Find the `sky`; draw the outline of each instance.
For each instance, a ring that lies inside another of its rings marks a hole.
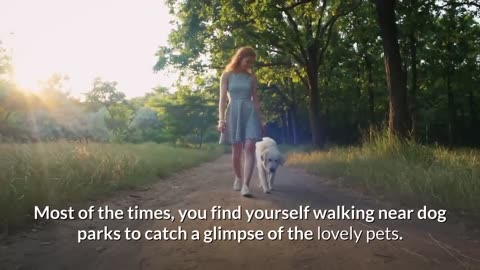
[[[118,82],[118,90],[124,92],[128,98],[142,96],[156,86],[170,87],[177,77],[176,73],[160,72],[155,74],[152,68],[156,61],[155,54],[157,47],[167,45],[168,35],[172,28],[170,21],[174,19],[168,12],[163,0],[4,0],[0,0],[0,39],[4,48],[11,53],[15,79],[18,85],[31,91],[38,91],[39,86],[38,82],[47,80],[54,73],[66,74],[70,79],[66,85],[72,96],[80,97],[92,88],[94,77],[100,77],[104,80]]]

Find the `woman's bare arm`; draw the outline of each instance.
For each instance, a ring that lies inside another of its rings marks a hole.
[[[225,121],[225,111],[227,99],[228,77],[228,72],[227,74],[226,72],[221,75],[220,84],[220,89],[219,108],[219,122],[221,121]]]

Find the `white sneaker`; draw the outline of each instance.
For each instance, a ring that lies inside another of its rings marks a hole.
[[[235,178],[233,186],[233,190],[236,191],[240,191],[241,189],[241,182],[239,178],[235,177]]]
[[[242,187],[241,191],[241,195],[247,197],[251,197],[251,196],[248,186],[244,184]]]

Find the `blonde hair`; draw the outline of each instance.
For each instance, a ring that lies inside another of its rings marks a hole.
[[[239,48],[231,59],[229,63],[225,68],[225,72],[234,71],[238,71],[238,70],[240,66],[240,62],[246,57],[251,57],[256,58],[256,54],[253,48],[249,47],[242,47],[240,48]]]

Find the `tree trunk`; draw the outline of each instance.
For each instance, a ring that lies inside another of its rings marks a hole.
[[[415,33],[413,29],[409,36],[410,49],[411,57],[411,70],[412,74],[411,78],[410,97],[410,101],[409,99],[410,104],[411,124],[411,133],[413,137],[415,137],[416,129],[416,103],[417,81],[417,47]]]
[[[324,135],[325,141],[328,140],[330,129],[330,125],[329,125],[331,117],[330,105],[334,102],[330,99],[330,83],[333,73],[334,69],[337,65],[331,64],[327,72],[327,76],[324,85],[323,89],[324,93],[324,98],[323,100],[325,108],[324,121]]]
[[[293,139],[292,140],[293,134],[292,126],[291,113],[291,109],[289,105],[288,108],[286,111],[287,132],[286,130],[287,138],[286,143],[289,144],[291,144]]]
[[[282,127],[282,143],[286,144],[285,143],[287,142],[288,130],[288,123],[287,125],[288,118],[287,120],[288,115],[287,112],[283,112],[281,115]]]
[[[385,68],[386,71],[387,85],[389,92],[390,106],[389,119],[389,132],[403,138],[407,137],[410,125],[410,121],[408,113],[406,79],[405,71],[402,68],[402,63],[398,41],[397,27],[395,17],[395,12],[396,0],[375,0],[376,9],[383,43]]]
[[[297,125],[297,112],[296,105],[292,105],[291,108],[291,124],[293,143],[294,145],[298,144],[298,140]]]
[[[454,146],[453,145],[455,141],[456,111],[453,90],[452,92],[451,85],[451,80],[453,76],[454,71],[452,57],[451,58],[452,48],[453,44],[452,43],[449,36],[447,34],[447,65],[445,70],[446,74],[447,99],[448,113],[448,142],[450,146]],[[452,17],[452,13],[448,14]]]
[[[292,144],[293,136],[292,123],[292,119],[290,116],[291,112],[290,107],[289,105],[287,109],[285,112],[285,116],[287,124],[287,138],[286,143],[291,144]]]
[[[358,83],[355,88],[356,88],[356,94],[357,96],[356,101],[354,105],[355,109],[354,116],[355,114],[355,124],[354,122],[355,127],[357,130],[361,130],[362,111],[361,106],[361,87],[360,83]],[[359,81],[361,81],[361,72],[359,66],[357,66],[356,69],[356,75]]]
[[[428,121],[425,125],[425,140],[426,144],[429,144],[429,125]]]
[[[458,141],[463,145],[469,144],[468,143],[468,138],[465,133],[465,113],[464,106],[459,106],[459,115],[457,123],[456,131],[457,137],[462,138],[467,138],[467,140],[463,140],[465,139]]]
[[[472,88],[470,88],[470,90],[468,94],[468,104],[470,108],[470,127],[473,129],[475,126],[476,121],[477,123],[477,113],[475,110],[475,97],[474,97]]]
[[[290,76],[286,78],[286,82],[287,88],[290,92],[291,99],[291,103],[289,107],[291,114],[290,113],[291,121],[291,127],[293,144],[296,145],[298,142],[297,138],[298,133],[297,128],[297,102],[295,96],[295,92],[294,85]]]
[[[203,145],[203,139],[205,130],[202,128],[200,130],[199,144],[199,148],[201,149]]]
[[[475,107],[474,102],[474,98],[472,88],[470,88],[469,93],[469,101],[470,119],[470,128],[472,129],[475,127],[476,119]]]
[[[309,98],[309,115],[311,131],[312,139],[312,143],[315,148],[323,149],[324,145],[324,139],[322,135],[320,119],[319,93],[318,80],[318,66],[310,63],[307,67],[308,84]]]
[[[455,124],[456,113],[455,108],[454,96],[451,87],[451,83],[450,72],[447,72],[446,77],[447,89],[448,109],[448,141],[450,146],[454,145],[455,138],[454,134]]]
[[[369,55],[367,53],[364,58],[366,66],[367,72],[367,80],[368,80],[367,84],[367,88],[369,107],[369,134],[371,140],[373,137],[373,131],[375,123],[375,108],[374,97],[373,86],[372,65]]]
[[[478,128],[476,124],[477,122],[476,112],[475,107],[475,102],[472,88],[470,88],[469,93],[469,101],[470,121],[470,136],[472,145],[473,145],[477,142],[474,140],[476,140],[478,132]]]

